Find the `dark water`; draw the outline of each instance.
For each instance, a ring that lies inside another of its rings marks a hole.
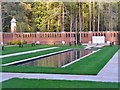
[[[38,66],[53,67],[60,67],[73,61],[88,54],[92,52],[92,50],[85,50],[76,49],[62,53],[47,57],[35,60],[27,62],[20,64],[18,65],[23,66]]]

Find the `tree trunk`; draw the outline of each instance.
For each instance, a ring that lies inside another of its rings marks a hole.
[[[93,1],[93,31],[95,31],[95,18],[94,13],[95,7],[94,3],[95,4],[94,0]]]
[[[82,5],[82,29],[84,32],[84,11],[83,2]]]
[[[109,30],[113,31],[113,22],[112,24],[113,20],[112,18],[113,18],[112,8],[111,7],[113,5],[110,5],[110,17],[111,16],[110,20],[110,24],[111,28],[110,26],[111,29]]]
[[[21,39],[21,43],[23,43],[23,36],[22,25],[23,23],[21,21],[20,27]]]
[[[110,17],[111,13],[110,8],[110,3],[109,1],[109,31],[111,31],[110,27],[111,28],[110,24],[111,18],[110,20],[111,16]]]
[[[99,29],[100,17],[100,2],[98,0],[98,31],[99,33]]]
[[[49,30],[50,27],[50,23],[48,19],[48,26],[47,24],[48,28],[48,32],[50,29]]]
[[[107,12],[107,7],[106,9],[107,4],[105,2],[104,7],[104,9],[102,13],[104,17],[104,31],[107,31],[107,20],[106,16]]]
[[[78,42],[77,34],[78,30],[77,32],[77,11],[76,13],[76,17],[75,21],[76,19],[76,24],[75,28],[76,32],[76,45],[78,43],[77,40]]]
[[[62,1],[62,32],[64,32],[64,3]]]
[[[0,45],[3,43],[4,46],[3,36],[3,32],[2,23],[2,13],[0,13],[0,23],[1,21],[0,25],[1,23],[0,32]],[[1,10],[2,7],[1,4],[2,6],[2,2],[0,2],[0,8],[0,12],[2,12],[2,8]]]
[[[91,0],[89,2],[89,31],[91,31]]]
[[[49,20],[47,20],[47,29],[49,32]],[[48,11],[48,1],[47,3],[47,13]]]
[[[81,15],[80,11],[81,13],[80,6],[80,0],[79,2],[79,27],[80,37],[79,35],[80,39],[80,44],[81,42]]]
[[[71,35],[72,29],[72,25],[73,21],[71,20],[73,20],[72,9],[72,4],[70,7],[71,10],[70,15],[71,13],[70,18],[70,41],[72,44],[72,33]]]
[[[57,32],[59,32],[60,21],[58,17],[58,21]]]

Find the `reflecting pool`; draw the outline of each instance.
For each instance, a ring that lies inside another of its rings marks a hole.
[[[46,57],[39,59],[30,61],[17,64],[15,65],[26,66],[37,66],[52,67],[60,67],[73,61],[88,54],[92,52],[94,50],[89,50],[79,49],[75,49],[73,50],[72,50],[58,54],[51,56]]]

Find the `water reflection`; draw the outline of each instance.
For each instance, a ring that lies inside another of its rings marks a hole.
[[[36,60],[27,62],[20,64],[18,65],[31,66],[38,66],[53,67],[60,67],[73,61],[88,54],[92,52],[92,50],[84,50],[76,49],[74,50],[73,50],[59,54],[51,56]]]

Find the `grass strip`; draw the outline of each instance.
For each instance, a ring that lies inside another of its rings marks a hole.
[[[118,47],[116,46],[111,47],[107,46],[108,47],[103,47],[102,50],[99,51],[94,54],[91,55],[83,59],[82,59],[79,61],[65,68],[74,69],[75,69],[79,71],[80,69],[80,72],[89,73],[89,75],[92,71],[92,75],[94,73],[95,74],[99,72],[107,63],[113,56],[118,50]]]
[[[4,51],[3,49],[2,51],[2,55],[10,54],[20,52],[29,51],[39,49],[50,47],[54,46],[52,45],[40,45],[32,46],[29,44],[25,45],[24,44],[23,48],[19,48],[19,46],[18,46],[5,47]]]
[[[97,74],[106,64],[112,57],[116,52],[117,52],[118,48],[117,46],[109,47],[110,46],[106,46],[104,47],[99,51],[85,58],[84,58],[77,62],[72,64],[71,65],[64,68],[56,68],[46,67],[30,66],[8,66],[2,67],[2,71],[5,72],[19,72],[34,73],[47,73],[62,74],[73,74],[88,75],[97,75]]]
[[[65,49],[67,48],[56,48],[58,49],[54,49],[42,51],[31,53],[20,55],[8,57],[2,58],[2,64],[8,63],[16,61],[23,60],[29,58],[35,57],[43,55],[54,52],[57,52]]]
[[[2,64],[4,64],[16,61],[23,60],[29,58],[35,57],[47,54],[60,51],[63,50],[71,48],[76,48],[73,46],[69,47],[71,46],[61,46],[60,48],[48,50],[36,52],[32,53],[26,54],[21,55],[13,56],[2,58]],[[81,48],[83,46],[77,46],[77,48]]]
[[[105,82],[101,82],[87,81],[78,81],[62,80],[47,80],[39,79],[41,80],[37,79],[22,79],[14,78],[3,82],[2,85],[3,90],[5,88],[118,88],[118,83]]]

